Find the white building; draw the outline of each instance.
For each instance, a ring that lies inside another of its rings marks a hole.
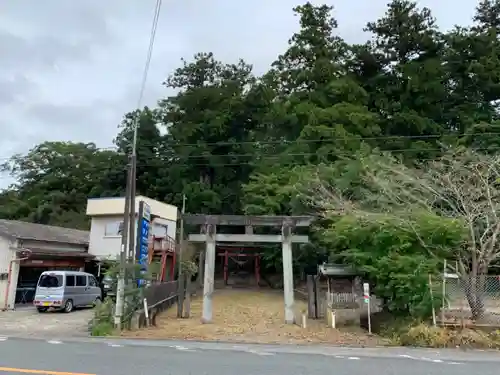
[[[58,269],[63,270],[84,270],[93,257],[88,254],[89,232],[72,229],[11,220],[0,220],[0,310],[13,309],[16,303],[28,303],[32,302],[38,279],[43,271]]]
[[[120,253],[121,245],[121,231],[123,227],[123,220],[125,200],[122,196],[117,198],[94,198],[88,199],[86,214],[91,217],[91,224],[89,248],[89,253],[101,260],[108,259],[117,259]],[[136,216],[135,231],[132,237],[135,243],[137,236],[137,217],[139,206],[139,202],[143,201],[151,207],[151,230],[154,237],[169,237],[175,241],[176,236],[178,212],[177,207],[167,204],[142,196],[137,196],[135,210]]]

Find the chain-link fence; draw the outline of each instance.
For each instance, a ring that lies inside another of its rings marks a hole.
[[[474,325],[487,325],[500,326],[500,276],[483,275],[474,277],[470,276],[462,277],[452,274],[446,274],[441,279],[439,285],[441,292],[439,298],[441,298],[441,310],[438,315],[438,319],[442,324],[467,326]]]

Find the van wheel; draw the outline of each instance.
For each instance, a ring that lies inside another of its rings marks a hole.
[[[47,311],[49,309],[45,307],[37,307],[37,311],[40,313],[43,313]]]
[[[64,307],[63,311],[66,313],[70,313],[73,309],[74,308],[73,301],[70,299],[68,299],[65,304]]]

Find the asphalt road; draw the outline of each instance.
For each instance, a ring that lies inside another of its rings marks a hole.
[[[417,375],[468,375],[472,374],[491,375],[499,373],[500,363],[500,354],[496,352],[476,352],[440,351],[378,348],[374,349],[356,349],[323,347],[240,345],[209,343],[124,340],[102,340],[80,339],[49,340],[0,337],[0,375],[5,374],[90,375],[132,375],[161,374],[178,375],[182,374],[211,375],[323,375],[327,374],[344,375],[390,375],[394,374]]]

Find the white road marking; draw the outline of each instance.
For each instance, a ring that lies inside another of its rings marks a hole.
[[[404,358],[415,360],[430,362],[435,363],[441,363],[446,364],[459,365],[463,363],[456,362],[452,362],[444,361],[440,359],[433,359],[425,357],[415,357],[408,355],[399,355],[399,357]]]
[[[262,356],[273,356],[276,354],[274,353],[266,352],[262,352],[254,350],[247,350],[248,353],[254,354]]]
[[[175,348],[177,350],[186,351],[195,352],[196,350],[181,346],[173,346],[173,348]]]
[[[349,360],[360,360],[360,358],[358,357],[348,357]]]
[[[398,357],[404,358],[416,360],[418,360],[418,358],[408,355],[401,355]]]
[[[337,355],[333,357],[337,358],[335,359],[343,359],[346,357]]]
[[[108,343],[108,346],[113,347],[123,347],[123,345],[112,343]]]
[[[5,341],[9,338],[6,337],[0,336],[0,341]]]
[[[62,344],[62,342],[57,340],[48,340],[47,343],[52,344]]]

